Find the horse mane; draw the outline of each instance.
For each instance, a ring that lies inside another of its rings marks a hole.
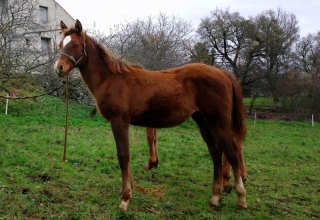
[[[111,72],[116,74],[117,73],[129,72],[129,71],[133,69],[133,67],[139,67],[136,65],[134,65],[127,61],[120,58],[116,55],[107,49],[106,46],[99,41],[87,35],[88,38],[94,43],[95,47],[104,60],[107,64]]]
[[[120,58],[116,55],[107,49],[106,46],[96,39],[86,34],[86,32],[79,33],[74,27],[71,27],[65,32],[63,37],[64,37],[73,33],[75,33],[82,37],[87,38],[94,44],[95,48],[102,57],[107,64],[109,68],[110,71],[115,74],[119,73],[130,72],[132,69],[137,68],[142,68],[141,66],[132,64],[129,62]]]

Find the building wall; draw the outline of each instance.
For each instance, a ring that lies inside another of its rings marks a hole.
[[[69,26],[73,25],[75,21],[70,14],[65,11],[63,7],[58,4],[55,0],[0,0],[0,47],[0,52],[8,57],[8,59],[12,59],[18,60],[18,57],[24,60],[30,61],[31,66],[32,61],[40,63],[39,61],[45,61],[49,56],[53,57],[57,51],[59,43],[61,39],[60,21],[62,20]],[[47,17],[46,21],[42,21],[40,18],[40,8],[46,8]],[[37,57],[42,57],[41,60]]]
[[[75,20],[71,15],[66,12],[64,8],[57,3],[56,1],[52,0],[39,0],[39,6],[43,6],[48,8],[48,16],[49,24],[56,28],[59,28],[60,26],[60,22],[62,19],[64,23],[69,26],[74,25]]]
[[[60,24],[61,19],[67,26],[71,26],[75,24],[75,19],[60,5],[55,1],[53,0],[36,0],[36,5],[39,9],[40,11],[40,7],[43,7],[47,9],[47,14],[48,18],[47,21],[41,21],[40,16],[40,12],[39,10],[38,22],[44,27],[42,28],[46,31],[41,32],[40,36],[41,38],[41,43],[42,47],[44,42],[48,39],[49,47],[53,50],[59,43],[61,39]]]

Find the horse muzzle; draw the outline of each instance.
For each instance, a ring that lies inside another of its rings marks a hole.
[[[61,64],[59,61],[57,61],[54,67],[54,69],[56,73],[59,77],[64,77],[72,70],[68,70],[71,68],[67,68],[66,65]]]
[[[54,71],[55,69],[56,74],[60,77],[64,77],[63,66],[61,65],[59,66],[55,66]]]

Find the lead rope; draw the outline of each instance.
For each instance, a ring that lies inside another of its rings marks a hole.
[[[65,124],[65,132],[64,145],[64,149],[63,154],[62,163],[65,163],[66,161],[66,152],[67,142],[67,138],[68,122],[68,74],[66,77],[66,88],[65,92],[66,92],[65,96],[66,102],[66,107]]]

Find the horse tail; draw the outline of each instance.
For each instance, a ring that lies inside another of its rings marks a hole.
[[[229,72],[228,76],[233,86],[233,103],[231,119],[233,135],[234,140],[241,144],[245,139],[245,137],[247,129],[245,118],[245,108],[243,103],[243,99],[242,90],[240,85],[236,78],[231,74]]]

